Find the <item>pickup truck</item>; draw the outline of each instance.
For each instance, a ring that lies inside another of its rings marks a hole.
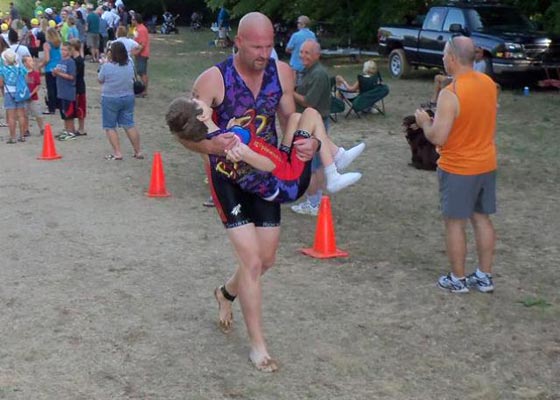
[[[476,46],[482,47],[487,64],[491,66],[491,73],[498,79],[524,72],[542,71],[546,68],[560,68],[560,39],[537,31],[531,22],[513,7],[479,2],[467,3],[458,2],[443,6],[437,6],[430,8],[421,26],[405,25],[381,26],[378,31],[378,49],[380,54],[389,56],[389,71],[394,78],[405,78],[410,72],[412,66],[416,67],[421,66],[443,68],[442,56],[444,47],[449,38],[456,35],[464,35],[472,38]]]

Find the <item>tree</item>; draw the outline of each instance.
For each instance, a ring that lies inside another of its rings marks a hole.
[[[318,21],[327,26],[340,41],[341,45],[352,43],[364,45],[372,45],[376,40],[377,28],[382,24],[393,23],[402,23],[408,19],[412,19],[420,14],[424,14],[431,5],[445,3],[447,1],[421,0],[296,0],[288,2],[284,0],[205,0],[210,9],[215,10],[224,5],[230,9],[233,17],[240,17],[249,12],[258,10],[266,14],[274,21],[294,21],[298,15],[307,15],[314,21]],[[536,22],[542,22],[547,30],[560,33],[560,0],[504,0],[504,2],[519,7],[524,14]]]

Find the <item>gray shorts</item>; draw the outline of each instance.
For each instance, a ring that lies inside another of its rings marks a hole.
[[[97,33],[87,33],[87,44],[90,49],[98,49],[99,47],[99,34]]]
[[[475,213],[488,215],[496,212],[496,171],[486,173],[478,175],[459,175],[446,172],[438,168],[438,175],[441,211],[445,217],[456,219],[468,219]]]
[[[136,71],[138,75],[147,75],[148,61],[148,57],[139,56],[135,56],[135,61]]]

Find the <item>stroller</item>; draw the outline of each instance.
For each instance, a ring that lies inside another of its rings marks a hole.
[[[179,16],[179,14],[178,14],[174,16],[170,12],[166,11],[163,15],[163,23],[160,30],[162,34],[169,34],[173,32],[177,34],[179,33],[178,29],[176,25],[176,21]]]

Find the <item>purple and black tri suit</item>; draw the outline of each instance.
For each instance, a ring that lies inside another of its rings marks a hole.
[[[222,103],[214,108],[214,120],[220,129],[226,129],[228,122],[233,118],[240,118],[245,116],[254,115],[259,124],[255,134],[273,146],[277,146],[278,140],[275,125],[276,112],[283,94],[276,64],[271,58],[264,71],[261,88],[256,99],[234,67],[232,55],[229,58],[215,66],[220,70],[223,80],[225,93]],[[254,194],[243,191],[240,186],[228,178],[228,174],[232,172],[232,163],[226,160],[224,156],[210,155],[208,173],[213,198],[220,217],[226,228],[232,228],[250,223],[258,227],[274,227],[280,225],[280,208],[279,203],[269,202]],[[257,182],[260,175],[265,178],[268,172],[256,171],[245,163],[239,163],[233,171],[240,177],[250,172]]]
[[[302,161],[292,152],[293,142],[299,139],[312,137],[307,131],[297,130],[294,134],[291,146],[281,145],[279,149],[269,144],[263,139],[255,135],[253,120],[243,127],[235,126],[225,130],[220,129],[207,135],[207,139],[226,133],[233,133],[239,136],[248,147],[255,152],[268,158],[275,166],[274,170],[266,174],[262,174],[259,170],[249,166],[250,170],[246,171],[246,163],[242,162],[233,163],[228,161],[227,164],[220,164],[221,178],[226,177],[237,184],[244,192],[255,194],[267,201],[282,203],[293,202],[303,195],[309,185],[311,174],[311,160],[306,162]],[[238,169],[245,172],[241,175],[237,173]]]

